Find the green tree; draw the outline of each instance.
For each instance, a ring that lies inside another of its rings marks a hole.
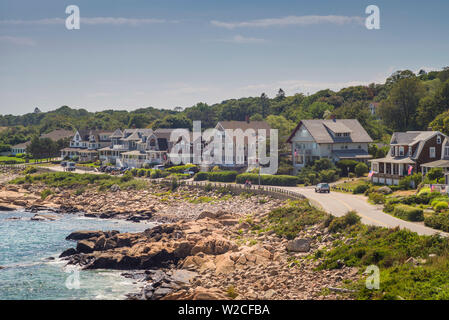
[[[393,85],[393,87],[387,100],[381,104],[378,110],[380,115],[384,122],[394,130],[403,131],[409,130],[415,128],[416,124],[415,117],[419,102],[423,95],[423,87],[419,80],[415,77],[411,77],[402,79]]]

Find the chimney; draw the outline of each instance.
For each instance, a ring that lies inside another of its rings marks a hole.
[[[250,123],[250,120],[248,115],[245,116],[245,121],[248,123]]]
[[[336,123],[336,117],[333,113],[330,117],[334,123],[335,121]]]

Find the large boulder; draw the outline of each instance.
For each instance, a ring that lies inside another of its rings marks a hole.
[[[193,246],[192,244],[186,241],[180,243],[179,244],[174,251],[174,253],[175,257],[180,258],[184,258],[190,255],[192,250]]]
[[[73,248],[70,248],[66,250],[60,254],[59,258],[61,258],[71,256],[75,254],[77,254],[77,250]]]
[[[378,192],[383,194],[386,195],[391,194],[393,192],[392,189],[387,186],[383,186],[381,187],[377,190]]]
[[[77,244],[77,245],[76,249],[78,253],[92,253],[94,250],[95,246],[95,242],[87,240],[80,240]]]
[[[99,237],[103,235],[106,235],[111,233],[116,234],[120,232],[116,231],[112,231],[108,232],[87,230],[80,230],[82,231],[78,231],[72,232],[68,237],[67,235],[66,240],[82,240],[91,238],[95,237]]]
[[[217,274],[228,274],[234,271],[235,269],[235,265],[234,261],[232,261],[229,254],[225,254],[221,255],[218,255],[215,260],[216,268],[216,270],[215,270]]]
[[[287,243],[287,249],[288,251],[297,252],[308,252],[310,249],[311,240],[307,238],[297,238],[293,240],[292,240]]]
[[[238,246],[236,244],[226,239],[219,237],[214,236],[210,236],[200,241],[191,249],[191,254],[194,255],[200,252],[207,254],[218,255],[223,254],[229,251],[235,250]]]

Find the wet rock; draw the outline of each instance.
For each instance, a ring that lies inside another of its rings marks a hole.
[[[90,253],[94,251],[95,246],[95,242],[86,240],[80,240],[77,244],[76,249],[78,253]]]
[[[57,219],[58,219],[58,217],[53,215],[40,214],[36,214],[29,220],[36,221],[53,221]]]
[[[70,248],[66,250],[60,254],[59,258],[61,258],[71,256],[75,254],[77,254],[77,250],[73,248]]]
[[[82,240],[92,238],[96,238],[104,235],[107,238],[111,237],[119,233],[120,232],[115,230],[106,232],[100,231],[84,230],[80,230],[82,231],[78,231],[72,232],[68,237],[67,235],[66,240]]]
[[[170,288],[157,288],[154,292],[151,298],[155,300],[156,300],[160,299],[174,291]]]

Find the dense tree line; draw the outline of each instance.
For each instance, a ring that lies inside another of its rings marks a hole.
[[[172,110],[158,109],[150,107],[129,111],[109,110],[98,112],[89,112],[84,109],[74,109],[64,106],[50,112],[31,113],[20,116],[6,115],[0,116],[0,126],[5,127],[0,133],[0,147],[20,143],[57,128],[72,129],[96,129],[113,130],[117,128],[192,128],[192,120],[201,120],[203,129],[215,126],[216,122],[222,120],[245,120],[248,116],[252,120],[267,120],[272,127],[280,129],[280,135],[286,137],[300,119],[315,119],[330,118],[332,114],[339,118],[357,118],[374,140],[388,142],[390,134],[395,131],[414,130],[425,130],[429,126],[449,134],[449,67],[440,71],[426,72],[422,70],[416,74],[409,70],[396,71],[382,84],[371,84],[367,86],[355,86],[344,88],[337,92],[328,89],[319,91],[312,95],[296,94],[287,97],[283,89],[279,89],[275,97],[270,98],[264,92],[260,96],[226,100],[212,105],[201,103],[184,109],[177,107]],[[370,102],[379,102],[378,116],[373,116],[368,107]]]

